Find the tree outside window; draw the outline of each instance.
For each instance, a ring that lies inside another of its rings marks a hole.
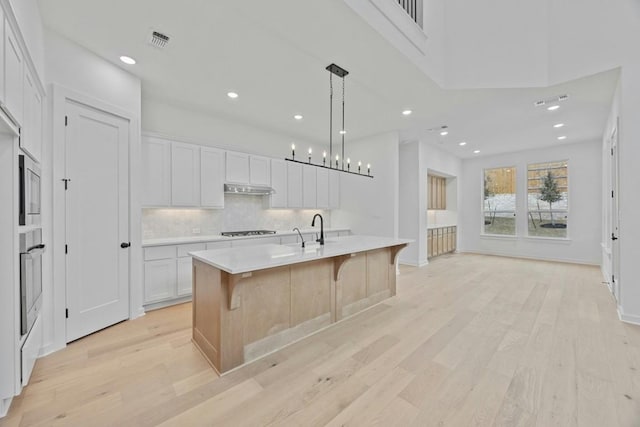
[[[545,163],[529,164],[528,169],[528,235],[535,237],[567,238],[568,222],[568,161],[557,161]]]

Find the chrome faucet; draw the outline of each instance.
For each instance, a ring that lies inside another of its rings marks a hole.
[[[300,228],[295,227],[293,230],[293,231],[297,231],[299,235],[302,242],[302,248],[305,248],[305,242],[301,233],[299,229]]]
[[[314,227],[315,225],[316,216],[320,218],[321,225],[320,238],[316,240],[316,241],[320,243],[320,245],[324,245],[324,236],[323,223],[323,219],[322,215],[318,214],[315,214],[313,218],[311,226]]]

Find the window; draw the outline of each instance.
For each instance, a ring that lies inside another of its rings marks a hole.
[[[485,169],[484,172],[483,228],[484,234],[499,235],[510,235],[512,236],[516,234],[516,224],[515,220],[516,210],[516,167],[502,167],[504,168]]]
[[[557,161],[545,163],[529,164],[527,178],[528,184],[528,235],[536,237],[566,238],[568,222],[568,161]]]

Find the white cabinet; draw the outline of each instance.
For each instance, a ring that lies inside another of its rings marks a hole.
[[[197,145],[174,143],[171,150],[171,196],[173,206],[199,206],[200,202],[200,149]]]
[[[270,208],[287,208],[287,161],[276,159],[271,159],[271,187],[275,190],[275,194],[272,194],[270,198]]]
[[[216,242],[210,242],[206,243],[206,250],[229,248],[231,247],[231,241],[218,241]]]
[[[4,29],[5,25],[4,12],[0,5],[0,37],[2,40],[0,43],[0,104],[4,103],[5,97],[5,70],[4,63],[5,65],[4,34]]]
[[[205,207],[224,208],[224,152],[218,149],[202,147],[200,155],[200,168],[201,172],[200,179],[200,183],[201,195],[200,193],[201,206]]]
[[[302,165],[297,163],[287,162],[287,206],[290,208],[303,208],[303,186]]]
[[[340,205],[340,188],[339,183],[340,177],[340,173],[336,171],[329,171],[329,209],[338,209]]]
[[[329,201],[330,197],[329,184],[329,170],[321,168],[316,168],[316,207],[320,209],[329,209],[330,205]]]
[[[192,294],[192,258],[190,257],[177,258],[177,283],[176,292],[177,296],[184,296]]]
[[[22,53],[13,30],[5,18],[4,25],[4,74],[5,89],[4,103],[8,112],[15,120],[19,125],[23,126],[23,104],[24,100],[23,81],[23,74],[24,62]]]
[[[303,207],[309,209],[316,208],[317,202],[316,198],[317,194],[317,179],[316,172],[318,168],[313,166],[309,166],[303,165],[303,180],[302,178],[303,186]]]
[[[144,299],[145,303],[150,303],[170,298],[175,295],[176,283],[176,261],[174,257],[170,259],[166,259],[150,261],[146,261],[144,265]]]
[[[225,182],[240,184],[245,184],[249,183],[250,176],[249,169],[249,155],[245,153],[226,151],[226,171]]]
[[[274,244],[280,244],[280,237],[263,237],[259,238],[255,238],[235,240],[232,241],[232,247],[242,247],[259,245]]]
[[[256,156],[250,156],[249,160],[250,166],[250,178],[249,183],[254,185],[271,186],[271,177],[270,168],[271,164],[270,159],[266,157]]]
[[[142,178],[143,182],[142,201],[143,206],[171,206],[171,142],[154,138],[145,138],[142,142]]]
[[[21,148],[37,161],[41,161],[42,139],[42,99],[38,91],[34,80],[29,71],[25,69],[24,76],[23,125],[21,129],[20,144]]]

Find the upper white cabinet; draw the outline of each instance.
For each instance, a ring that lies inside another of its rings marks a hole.
[[[240,184],[248,184],[250,179],[249,166],[249,155],[245,153],[226,151],[226,173],[225,182]]]
[[[249,184],[256,185],[271,186],[271,180],[270,167],[271,163],[269,158],[265,157],[257,156],[249,156],[250,170],[250,177]]]
[[[142,202],[143,206],[171,206],[171,143],[168,141],[149,137],[145,137],[142,142],[142,175],[143,183]]]
[[[22,53],[17,41],[14,31],[6,20],[4,20],[4,99],[4,103],[8,112],[19,125],[23,126],[23,108],[24,104],[23,75],[24,61]]]
[[[290,208],[303,208],[303,178],[302,165],[298,163],[287,162],[287,206]]]
[[[340,204],[340,188],[339,183],[340,177],[340,173],[336,171],[329,171],[329,209],[335,209],[339,208]]]
[[[271,187],[275,190],[275,194],[272,194],[270,198],[270,208],[287,208],[287,162],[279,159],[271,159]]]
[[[311,208],[316,208],[317,204],[316,195],[317,197],[317,178],[316,174],[317,168],[313,166],[309,166],[303,165],[302,169],[303,171],[303,207],[308,209]]]
[[[4,30],[5,24],[4,11],[0,5],[0,37],[2,37],[2,42],[0,42],[0,103],[4,103],[5,97],[5,70],[4,63],[5,65],[4,42]]]
[[[316,207],[320,209],[329,209],[330,205],[329,200],[330,199],[329,194],[330,194],[329,187],[329,170],[321,168],[316,168]]]
[[[201,147],[200,166],[201,173],[200,178],[201,206],[205,207],[224,208],[224,172],[225,166],[224,155],[224,151],[218,149]]]
[[[271,184],[270,167],[270,159],[266,157],[249,155],[245,153],[226,151],[226,173],[225,182],[239,184],[247,184],[268,186]]]
[[[173,206],[199,206],[200,202],[200,150],[199,146],[188,144],[182,144],[173,142],[171,150],[171,196]]]
[[[41,160],[42,140],[42,99],[37,89],[35,82],[28,69],[24,69],[24,83],[23,120],[21,131],[20,142],[21,148],[37,161]]]

